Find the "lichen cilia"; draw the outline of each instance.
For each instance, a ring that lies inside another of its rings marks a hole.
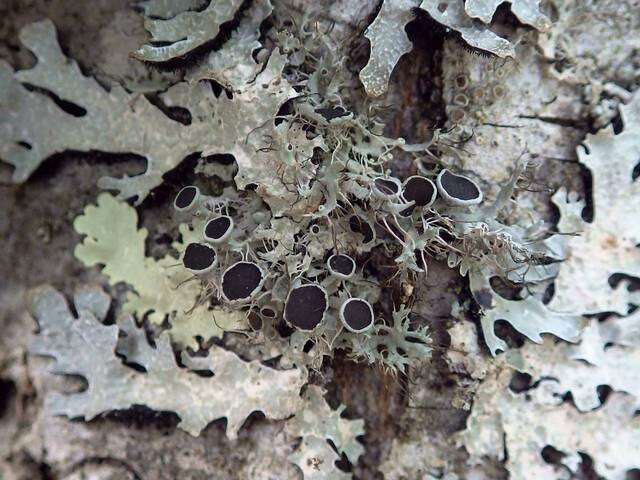
[[[262,340],[290,334],[291,329],[313,346],[305,357],[310,366],[319,367],[325,357],[342,348],[355,358],[382,365],[393,371],[403,370],[410,360],[401,345],[407,341],[422,343],[424,348],[410,350],[429,356],[428,336],[423,326],[413,333],[408,309],[399,308],[399,295],[391,296],[396,305],[394,319],[383,317],[378,306],[383,282],[398,287],[414,284],[428,273],[429,262],[445,260],[464,275],[472,268],[481,271],[488,262],[494,267],[490,275],[507,276],[514,265],[504,259],[517,250],[524,265],[530,260],[525,244],[512,240],[479,252],[469,247],[483,242],[479,237],[510,229],[495,218],[505,200],[501,196],[495,205],[482,206],[483,194],[477,182],[440,164],[435,154],[439,139],[437,131],[430,142],[408,146],[403,139],[384,136],[383,109],[373,100],[364,109],[352,93],[355,80],[346,67],[346,52],[328,36],[321,21],[306,21],[277,23],[268,34],[277,43],[286,40],[289,64],[284,78],[300,93],[274,120],[282,141],[266,138],[265,154],[277,154],[283,170],[294,173],[281,181],[287,192],[295,192],[297,200],[285,214],[276,216],[258,200],[271,187],[263,185],[253,191],[239,191],[230,183],[220,197],[206,196],[190,185],[179,192],[173,205],[182,214],[188,210],[201,232],[201,239],[215,249],[217,262],[211,274],[200,276],[207,301],[217,302],[249,312],[251,330],[263,332]],[[393,173],[394,159],[399,155],[413,159],[413,173],[403,180]],[[370,263],[380,257],[392,274],[382,277]],[[518,175],[505,189],[508,198],[517,180]]]

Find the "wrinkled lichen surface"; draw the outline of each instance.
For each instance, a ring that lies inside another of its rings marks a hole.
[[[147,0],[134,8],[115,2],[97,2],[90,8],[62,1],[30,5],[16,1],[3,6],[0,84],[1,233],[8,250],[0,264],[7,280],[0,293],[0,477],[5,478],[429,478],[599,478],[628,480],[638,474],[639,339],[638,294],[637,172],[640,156],[638,22],[632,2],[444,1],[333,2],[320,9],[303,1],[191,1]],[[234,226],[223,241],[208,244],[216,260],[202,273],[186,256],[190,245],[205,244],[205,222],[223,214]],[[345,315],[349,298],[371,306],[372,321],[361,329]],[[193,206],[178,212],[171,204],[185,185],[197,185],[200,195]],[[233,284],[229,272],[239,264],[251,265],[261,278]],[[330,255],[349,255],[356,270],[344,276],[331,267]],[[314,289],[312,309],[290,299],[302,288]],[[407,181],[413,176],[432,189],[420,197]]]

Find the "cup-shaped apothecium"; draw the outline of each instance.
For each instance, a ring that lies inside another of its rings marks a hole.
[[[277,312],[275,308],[275,307],[268,305],[261,307],[260,313],[263,317],[268,318],[274,318],[277,316]]]
[[[367,331],[373,326],[374,320],[374,315],[372,307],[366,300],[359,298],[350,298],[343,303],[339,313],[341,322],[347,330],[356,333],[361,333]]]
[[[196,208],[198,204],[200,197],[200,190],[195,186],[186,186],[181,189],[176,196],[174,200],[174,207],[176,211],[183,212],[187,212],[192,210]]]
[[[477,184],[472,180],[464,176],[454,174],[445,168],[439,174],[436,182],[439,194],[444,198],[445,202],[451,205],[462,206],[479,204],[482,201],[483,195]]]
[[[335,254],[330,256],[327,262],[327,267],[330,273],[334,276],[343,279],[348,279],[352,277],[356,270],[356,263],[350,256],[343,254]]]
[[[319,284],[309,284],[292,288],[285,302],[284,317],[285,321],[291,326],[304,331],[311,331],[321,324],[323,320],[328,307],[328,299],[326,291]]]
[[[407,178],[403,185],[402,195],[407,202],[413,201],[415,206],[420,208],[430,206],[435,201],[437,194],[437,190],[435,184],[429,179],[422,176],[416,175]]]
[[[392,199],[396,198],[399,194],[401,190],[401,184],[399,180],[394,177],[379,177],[374,179],[371,185],[372,191],[374,195],[380,198],[387,199]]]
[[[223,272],[221,281],[222,287],[222,293],[225,300],[232,303],[242,303],[250,301],[261,289],[265,279],[265,275],[262,269],[256,264],[252,262],[242,261],[234,263]]]
[[[223,215],[207,221],[204,228],[203,236],[206,241],[212,243],[221,243],[227,240],[233,231],[234,225],[233,219],[229,216]]]
[[[218,258],[216,250],[207,244],[199,243],[190,243],[186,248],[183,254],[182,260],[183,266],[193,273],[199,275],[208,273],[214,269],[217,264]]]

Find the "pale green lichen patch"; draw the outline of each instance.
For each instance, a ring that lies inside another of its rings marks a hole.
[[[508,345],[495,334],[495,325],[497,321],[504,320],[508,322],[518,331],[534,342],[541,343],[542,338],[541,334],[548,333],[568,341],[575,341],[579,337],[582,326],[581,317],[571,314],[554,312],[533,295],[517,300],[508,300],[493,292],[488,281],[478,278],[478,275],[472,272],[470,276],[470,284],[479,299],[490,298],[490,303],[483,306],[483,314],[481,318],[481,324],[486,344],[493,356],[500,350],[505,351]]]
[[[76,63],[66,59],[57,44],[53,25],[49,20],[26,26],[21,33],[22,42],[34,52],[39,61],[34,68],[13,73],[6,64],[0,64],[1,108],[5,119],[0,125],[0,157],[15,167],[14,181],[23,182],[48,156],[69,150],[84,151],[98,150],[106,152],[139,154],[147,158],[147,169],[144,174],[132,177],[100,179],[99,184],[102,188],[118,190],[120,198],[136,198],[139,203],[161,182],[164,174],[178,165],[185,157],[194,152],[219,153],[234,153],[240,166],[238,182],[241,187],[256,177],[252,163],[270,160],[256,160],[265,145],[263,135],[271,130],[269,124],[282,104],[296,94],[282,77],[283,57],[274,52],[266,67],[244,93],[231,100],[224,95],[217,99],[207,84],[177,84],[161,96],[167,106],[188,108],[192,119],[190,125],[184,125],[169,118],[143,96],[130,94],[117,85],[109,93],[92,79],[82,75]],[[21,83],[41,88],[83,109],[87,113],[76,117],[59,108],[45,95],[27,90]],[[275,174],[263,180],[266,185],[282,183]],[[283,187],[273,192],[274,199],[279,196],[292,197]],[[258,132],[264,126],[266,131]]]
[[[601,337],[598,342],[600,353],[585,356],[580,348],[585,342],[584,338],[578,347],[564,343],[555,344],[549,340],[538,346],[528,345],[522,349],[508,352],[508,361],[517,369],[530,375],[534,382],[548,377],[555,380],[545,384],[545,394],[554,398],[558,404],[562,402],[563,395],[570,391],[575,406],[581,411],[594,410],[602,405],[597,388],[607,384],[612,390],[625,393],[635,398],[636,405],[640,406],[640,373],[636,367],[640,359],[640,349],[637,345],[632,347],[621,345],[609,344],[605,350],[606,340]]]
[[[82,243],[76,246],[75,256],[87,266],[102,265],[103,271],[112,285],[123,282],[131,286],[134,291],[129,293],[123,309],[141,319],[146,316],[151,322],[160,326],[167,318],[171,325],[169,332],[172,340],[180,346],[198,348],[197,336],[206,341],[213,337],[220,337],[225,329],[235,329],[244,324],[244,315],[240,312],[228,312],[219,307],[210,310],[208,303],[198,304],[201,288],[193,282],[186,282],[192,275],[179,264],[179,259],[168,255],[158,261],[145,255],[145,240],[148,233],[146,229],[137,229],[138,218],[135,209],[105,193],[98,196],[97,206],[89,205],[83,214],[75,220],[74,227],[78,233],[86,235]],[[182,244],[176,246],[178,250],[185,248]]]

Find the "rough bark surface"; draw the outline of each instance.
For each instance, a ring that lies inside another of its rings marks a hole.
[[[87,423],[42,415],[42,400],[50,389],[80,388],[80,382],[47,375],[48,361],[26,356],[26,337],[37,327],[24,308],[25,291],[46,281],[70,297],[76,284],[103,281],[97,269],[85,269],[73,256],[73,247],[81,240],[70,225],[86,204],[96,201],[98,177],[139,173],[142,164],[136,157],[67,152],[60,161],[45,163],[28,182],[17,186],[7,183],[10,173],[5,165],[0,166],[0,237],[4,248],[0,260],[0,461],[0,479],[84,479],[300,479],[298,470],[286,460],[293,448],[280,423],[252,415],[242,428],[236,442],[226,439],[222,423],[214,422],[196,439],[175,428],[178,420],[171,414],[156,413],[142,408],[108,415]],[[426,281],[417,287],[416,321],[429,324],[438,350],[430,363],[413,367],[407,377],[393,377],[375,369],[338,357],[327,370],[324,380],[332,403],[347,404],[346,417],[366,420],[365,453],[353,470],[356,479],[415,478],[416,471],[406,470],[393,452],[404,443],[418,442],[425,447],[425,465],[436,467],[443,458],[467,479],[466,454],[448,438],[464,427],[468,411],[452,406],[452,400],[467,394],[443,357],[450,341],[447,329],[452,325],[451,304],[456,296],[465,295],[465,284],[446,265],[434,264]],[[542,59],[535,54],[532,35],[522,46],[522,64],[504,83],[515,92],[522,88],[524,76],[532,94],[514,97],[502,113],[520,126],[515,134],[513,125],[475,125],[485,138],[469,144],[479,163],[463,166],[486,183],[505,179],[500,170],[525,150],[541,154],[528,201],[550,219],[555,214],[548,201],[548,190],[564,185],[577,192],[585,192],[584,176],[576,162],[575,148],[592,123],[580,88],[559,87],[545,72]],[[69,0],[7,0],[0,5],[0,56],[19,69],[30,66],[34,59],[20,46],[16,33],[24,24],[47,17],[55,22],[62,47],[82,68],[105,84],[140,74],[140,65],[127,55],[146,40],[141,18],[130,7],[128,0],[103,0],[84,2]],[[402,58],[390,79],[391,116],[388,133],[417,142],[433,128],[445,124],[451,100],[446,94],[455,75],[495,61],[472,54],[458,42],[434,34],[418,19],[406,28],[415,46],[413,53]],[[178,189],[194,175],[188,159],[139,208],[143,226],[149,227],[148,252],[158,256],[170,245],[171,224],[166,206]],[[363,30],[375,7],[364,2],[362,26],[337,17],[339,27]],[[484,478],[507,478],[501,465],[488,464],[481,469]],[[550,108],[541,97],[555,90],[557,99]],[[328,15],[340,11],[338,2],[326,1]],[[509,16],[503,24],[506,30],[517,28]],[[295,8],[304,8],[305,0],[293,1]],[[365,57],[368,49],[365,40],[361,48]]]

